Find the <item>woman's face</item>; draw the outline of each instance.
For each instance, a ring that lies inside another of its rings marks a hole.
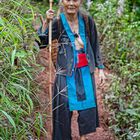
[[[62,0],[65,12],[68,14],[76,14],[78,12],[81,2],[81,0]]]

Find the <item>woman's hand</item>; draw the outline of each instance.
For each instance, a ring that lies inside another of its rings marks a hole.
[[[50,9],[47,11],[46,12],[46,17],[47,21],[49,21],[53,19],[54,17],[54,10]]]
[[[46,20],[44,20],[42,15],[40,14],[34,14],[33,25],[33,29],[34,27],[35,31],[38,31],[39,27],[40,29],[40,24],[36,24],[37,20],[37,18],[39,18],[41,22],[43,30],[44,29],[46,29],[47,25]]]
[[[37,32],[40,27],[41,26],[36,24],[37,18],[39,18],[41,22],[42,26],[42,32],[44,32],[48,26],[48,22],[54,18],[54,11],[50,9],[46,12],[46,18],[45,20],[41,14],[35,14],[34,16],[33,23],[33,27]]]
[[[99,86],[103,86],[105,83],[106,78],[104,72],[104,70],[102,69],[97,70],[99,71]]]

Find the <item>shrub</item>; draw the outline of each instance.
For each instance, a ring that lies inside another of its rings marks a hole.
[[[125,4],[124,11],[122,16],[118,16],[117,11],[118,5],[116,0],[108,0],[104,2],[99,2],[93,3],[90,11],[94,18],[97,24],[99,32],[101,43],[100,43],[105,64],[114,74],[115,76],[112,77],[112,82],[110,90],[106,93],[105,97],[105,101],[106,105],[109,109],[111,117],[110,118],[110,126],[115,132],[119,139],[127,139],[129,140],[140,139],[140,119],[139,115],[140,111],[140,82],[139,78],[140,74],[139,58],[140,54],[139,50],[140,48],[140,41],[139,43],[140,35],[140,22],[136,20],[135,13],[133,9],[130,13],[129,6],[127,2]]]
[[[41,132],[43,128],[41,116],[39,113],[34,113],[35,102],[37,102],[37,98],[35,94],[37,89],[36,87],[37,85],[34,81],[34,74],[37,73],[36,68],[38,67],[36,63],[35,55],[35,51],[33,46],[34,38],[33,31],[31,25],[33,10],[31,6],[27,0],[20,0],[22,1],[14,0],[6,0],[1,3],[0,10],[1,11],[0,15],[0,139],[7,140],[11,140],[16,139],[18,140],[23,139],[27,139],[28,135],[38,135],[35,137],[39,137]]]

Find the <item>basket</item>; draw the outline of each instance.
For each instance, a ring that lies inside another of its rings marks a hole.
[[[52,41],[51,54],[53,64],[56,68],[57,57],[58,49],[58,40],[56,39]],[[48,50],[49,52],[49,47]]]

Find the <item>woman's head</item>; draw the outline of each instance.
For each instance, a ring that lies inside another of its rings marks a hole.
[[[62,0],[63,5],[64,9],[64,11],[68,14],[73,15],[71,14],[76,14],[77,13],[82,2],[82,0]]]

